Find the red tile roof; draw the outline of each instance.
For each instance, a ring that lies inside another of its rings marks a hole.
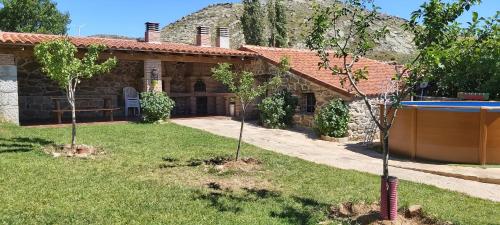
[[[201,47],[192,45],[173,43],[168,43],[164,42],[158,43],[151,43],[135,40],[101,38],[88,37],[69,37],[69,38],[73,44],[80,48],[85,48],[92,44],[105,44],[109,49],[116,50],[145,51],[150,52],[180,53],[189,54],[210,55],[219,56],[256,56],[252,52],[213,47]],[[34,45],[44,41],[46,41],[64,37],[65,36],[41,34],[25,33],[1,32],[0,30],[0,44],[27,45]]]
[[[291,72],[292,72],[309,80],[316,83],[329,88],[345,95],[351,95],[355,94],[354,90],[349,86],[347,80],[344,87],[341,84],[338,76],[332,75],[331,71],[324,69],[319,69],[318,64],[321,61],[315,52],[308,50],[262,47],[245,45],[240,48],[240,50],[252,51],[258,54],[269,62],[278,65],[282,57],[287,56],[290,60]],[[382,93],[386,84],[387,84],[396,73],[395,66],[382,62],[365,58],[362,58],[355,64],[354,69],[358,69],[366,67],[369,73],[368,76],[368,80],[364,80],[359,83],[359,87],[361,91],[368,95],[376,95]],[[341,59],[331,56],[330,60],[331,66],[337,65],[342,67],[342,63]]]

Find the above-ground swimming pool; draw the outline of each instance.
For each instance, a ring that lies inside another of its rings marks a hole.
[[[500,102],[462,102],[403,102],[403,108],[398,111],[396,119],[390,132],[389,145],[391,153],[394,153],[412,158],[460,163],[495,164],[500,164]]]

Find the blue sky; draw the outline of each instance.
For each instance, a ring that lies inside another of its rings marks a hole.
[[[214,3],[235,2],[241,2],[238,0],[144,0],[140,1],[134,0],[56,0],[59,9],[70,13],[72,21],[69,32],[70,35],[77,35],[80,26],[81,35],[84,36],[95,34],[115,34],[135,37],[139,37],[143,36],[144,28],[144,23],[147,21],[159,22],[162,27],[204,7]],[[380,6],[382,12],[399,17],[408,18],[411,12],[417,9],[425,0],[376,0],[376,4]],[[497,10],[500,10],[500,0],[483,0],[482,4],[471,9],[478,12],[480,16],[493,16]],[[460,18],[461,22],[469,21],[471,17],[470,12]]]

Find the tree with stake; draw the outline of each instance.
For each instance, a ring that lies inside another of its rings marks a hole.
[[[315,6],[315,13],[310,19],[312,28],[307,40],[307,44],[310,49],[318,52],[318,56],[321,58],[320,67],[327,69],[340,78],[342,85],[348,84],[365,103],[371,118],[380,130],[383,149],[383,170],[381,196],[381,216],[385,219],[395,219],[393,213],[397,208],[397,201],[391,205],[387,193],[389,177],[388,165],[389,153],[389,139],[390,129],[397,115],[397,109],[401,107],[401,102],[412,94],[414,86],[429,76],[425,64],[420,63],[428,55],[432,55],[432,46],[441,45],[440,41],[446,34],[448,26],[459,16],[473,4],[480,2],[473,0],[460,0],[455,3],[444,4],[439,0],[433,0],[422,5],[422,9],[413,13],[411,21],[405,27],[415,33],[414,41],[419,51],[413,61],[400,70],[396,70],[393,79],[397,84],[396,90],[388,95],[384,95],[380,101],[383,107],[380,111],[380,119],[377,115],[378,108],[373,107],[368,96],[358,87],[359,81],[368,79],[368,70],[364,69],[354,69],[354,66],[360,58],[373,49],[378,41],[382,40],[388,32],[386,28],[374,29],[379,16],[378,9],[374,4],[373,0],[345,0],[343,5],[337,4],[331,7],[322,8]],[[341,59],[341,65],[330,65],[330,57]],[[347,21],[347,25],[341,30],[339,25]],[[417,23],[419,18],[423,19],[421,24]],[[389,216],[389,208],[392,212]]]
[[[257,85],[253,73],[245,71],[238,73],[232,71],[231,64],[225,63],[220,63],[217,67],[212,69],[213,77],[228,87],[228,88],[236,97],[241,105],[241,123],[238,143],[235,160],[238,161],[239,159],[242,138],[246,112],[248,107],[256,98],[265,94],[267,90],[277,88],[281,83],[281,75],[289,70],[288,58],[283,58],[280,64],[279,73],[268,82],[261,85]]]
[[[42,70],[48,77],[57,82],[60,87],[65,90],[66,96],[72,111],[72,135],[71,148],[74,149],[76,142],[76,128],[75,95],[76,88],[82,79],[88,79],[97,74],[106,73],[116,66],[117,62],[116,58],[112,58],[108,59],[101,64],[97,63],[100,53],[107,48],[103,45],[90,45],[82,59],[77,58],[75,55],[78,51],[75,45],[72,44],[69,39],[59,39],[41,43],[35,46],[34,52],[35,56],[42,67]]]

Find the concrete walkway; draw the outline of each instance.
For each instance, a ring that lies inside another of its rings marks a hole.
[[[269,129],[246,123],[245,127],[243,141],[268,150],[314,162],[344,169],[350,169],[378,175],[382,174],[382,162],[379,154],[354,143],[344,144],[340,144],[318,140],[315,135],[306,130],[300,130],[296,131]],[[389,161],[391,166],[390,171],[391,175],[396,176],[401,179],[432,185],[442,188],[460,192],[476,197],[500,202],[500,185],[461,179],[452,177],[442,176],[410,169],[406,169],[403,167],[414,167],[431,168],[430,165],[393,159]],[[204,130],[219,135],[233,138],[237,138],[239,133],[239,122],[223,117],[206,117],[202,118],[176,119],[171,120],[177,124],[199,129]],[[467,173],[482,174],[500,174],[500,169],[496,168],[487,168],[489,169],[457,167],[459,171],[467,171]],[[481,173],[475,170],[483,170]],[[447,166],[446,169],[452,169]]]

